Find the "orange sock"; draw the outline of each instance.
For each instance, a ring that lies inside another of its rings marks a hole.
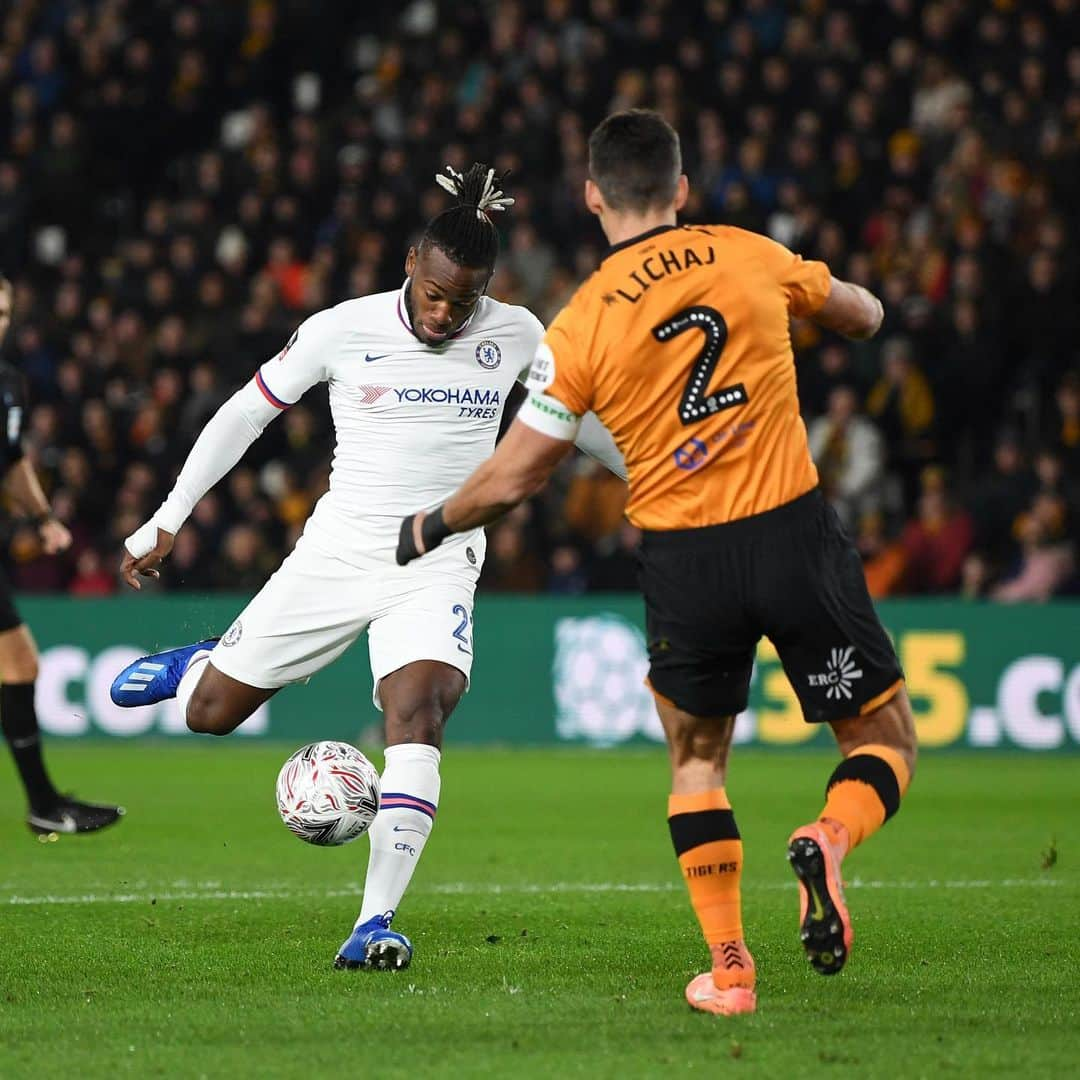
[[[755,976],[752,958],[743,941],[740,888],[743,857],[742,844],[729,801],[723,788],[705,792],[670,796],[668,809],[671,837],[689,892],[692,905],[712,954],[714,983],[722,990],[736,985],[753,989]]]
[[[837,766],[827,785],[825,806],[819,818],[836,842],[850,850],[876,832],[897,810],[910,782],[910,772],[902,756],[895,750],[885,745],[867,744],[856,749]],[[846,839],[838,826],[843,826],[847,833]]]

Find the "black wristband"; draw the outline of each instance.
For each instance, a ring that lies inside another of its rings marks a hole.
[[[423,551],[418,550],[414,535],[414,525],[417,514],[410,515],[402,520],[396,553],[397,564],[403,566],[438,546],[453,531],[446,527],[442,513],[442,506],[425,515],[421,523],[421,540]]]
[[[451,535],[452,530],[447,527],[443,518],[443,507],[440,506],[425,516],[421,524],[421,537],[424,545],[425,553],[439,546],[444,539]]]

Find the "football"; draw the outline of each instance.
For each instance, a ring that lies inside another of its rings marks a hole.
[[[380,777],[374,766],[358,749],[346,743],[334,741],[321,741],[306,745],[293,753],[284,764],[277,777],[276,792],[278,811],[286,827],[296,836],[309,843],[320,846],[337,846],[354,840],[367,831],[376,816],[380,801]]]

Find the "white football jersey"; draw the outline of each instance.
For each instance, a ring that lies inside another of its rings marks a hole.
[[[446,500],[493,451],[507,395],[520,374],[528,369],[544,332],[541,323],[526,309],[482,297],[469,320],[452,338],[436,346],[426,345],[413,334],[405,305],[405,285],[401,290],[353,299],[313,315],[301,325],[280,354],[259,367],[256,383],[269,402],[285,410],[315,384],[326,380],[336,438],[328,491],[319,501],[304,532],[345,560],[364,567],[374,561],[393,563],[401,519],[414,511],[433,508]],[[439,550],[449,559],[481,565],[485,546],[483,528],[450,537]]]

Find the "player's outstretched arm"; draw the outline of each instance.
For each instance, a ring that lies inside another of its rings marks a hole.
[[[572,446],[572,442],[546,435],[516,419],[494,453],[445,504],[430,512],[411,515],[402,521],[397,550],[397,563],[403,565],[431,550],[453,533],[462,532],[490,523],[542,488],[555,468]]]
[[[52,515],[51,507],[28,457],[22,457],[9,468],[4,480],[4,490],[18,508],[30,516],[37,527],[43,550],[46,555],[58,554],[70,547],[72,540],[70,533],[66,526]]]
[[[883,306],[880,300],[864,287],[832,277],[829,295],[823,305],[810,318],[819,325],[853,339],[864,340],[871,338],[880,328],[884,314]]]
[[[253,379],[222,405],[206,425],[193,446],[168,497],[152,518],[127,538],[120,571],[124,581],[135,590],[140,588],[138,577],[159,577],[158,567],[171,550],[173,538],[201,498],[225,475],[232,469],[269,423],[281,410],[269,402]]]
[[[121,570],[128,585],[138,589],[138,576],[157,576],[156,569],[171,549],[173,538],[200,499],[233,467],[272,420],[295,402],[311,387],[328,378],[326,359],[334,350],[339,324],[336,309],[327,309],[306,319],[281,351],[257,370],[255,377],[224,403],[203,429],[187,458],[171,493],[152,518],[127,538]]]

